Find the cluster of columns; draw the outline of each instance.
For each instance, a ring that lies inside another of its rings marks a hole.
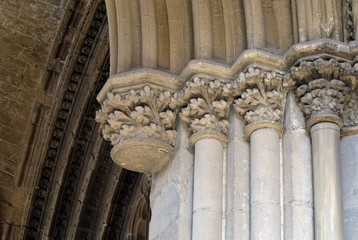
[[[288,72],[249,67],[237,76],[236,80],[220,79],[203,75],[198,75],[188,80],[180,90],[170,89],[163,94],[160,87],[149,84],[146,90],[121,91],[116,89],[101,94],[109,96],[102,102],[102,109],[96,117],[100,123],[104,137],[112,142],[115,147],[114,160],[123,167],[142,172],[157,172],[168,163],[174,151],[175,139],[175,118],[179,113],[191,132],[190,140],[195,153],[193,207],[192,239],[200,239],[215,240],[222,239],[223,173],[223,158],[229,126],[228,118],[232,105],[238,114],[242,115],[246,121],[245,136],[250,143],[250,189],[251,239],[281,239],[280,138],[284,130],[283,122],[285,101],[288,92],[292,90],[296,92],[300,107],[307,117],[307,130],[311,133],[313,162],[315,221],[315,239],[343,239],[343,224],[339,158],[340,130],[343,126],[343,120],[350,97],[357,90],[357,70],[348,62],[340,63],[333,58],[328,60],[321,58],[303,61]],[[128,148],[134,145],[129,152],[122,149],[123,144]],[[147,151],[133,151],[139,147]],[[151,138],[155,143],[147,146]]]

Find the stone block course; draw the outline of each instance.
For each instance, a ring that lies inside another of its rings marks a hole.
[[[4,21],[2,25],[5,28],[10,29],[13,31],[15,31],[23,34],[28,36],[32,36],[34,37],[36,36],[35,29],[35,25],[32,24],[27,21],[12,15],[4,19]]]
[[[1,220],[10,224],[6,227],[0,223],[0,232],[7,232],[7,236],[17,236],[20,230],[12,225],[20,225],[23,220],[22,216],[24,207],[26,190],[16,187],[15,182],[27,149],[29,136],[29,124],[34,114],[33,110],[35,102],[43,101],[44,92],[42,88],[42,82],[47,70],[46,66],[64,13],[67,0],[42,1],[34,0],[1,0],[0,5],[0,121],[0,210]]]
[[[0,140],[0,143],[1,155],[5,157],[5,159],[10,158],[15,154],[16,154],[18,150],[19,150],[17,146],[6,141],[2,140]]]
[[[15,145],[19,143],[23,138],[24,134],[20,132],[16,131],[12,128],[6,127],[7,126],[2,126],[0,129],[0,139],[6,139],[7,141],[8,142]]]

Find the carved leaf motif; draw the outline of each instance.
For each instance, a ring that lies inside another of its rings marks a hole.
[[[169,142],[169,144],[174,145],[176,137],[176,131],[174,130],[167,130],[166,132],[165,130],[165,135]]]
[[[168,109],[172,94],[168,91],[161,91],[152,89],[148,86],[146,86],[142,89],[136,90],[133,89],[125,93],[118,92],[116,89],[107,94],[107,99],[103,102],[102,109],[97,112],[97,121],[101,123],[101,128],[105,139],[111,141],[113,145],[114,145],[131,138],[153,138],[174,144],[176,132],[173,129],[176,116],[175,112]]]
[[[100,123],[104,123],[103,124],[107,121],[108,118],[108,114],[105,114],[102,110],[98,110],[96,113],[96,121]]]
[[[120,137],[123,138],[127,138],[134,137],[138,131],[138,129],[133,126],[126,125],[124,124],[119,132]]]
[[[227,116],[227,111],[229,108],[228,103],[226,101],[222,100],[218,101],[214,101],[212,104],[215,112],[216,112],[219,117],[224,118]]]
[[[161,121],[165,127],[170,128],[172,127],[175,121],[176,117],[174,113],[172,111],[168,110],[166,112],[162,112],[159,114],[161,119]]]
[[[181,107],[181,112],[182,120],[189,124],[191,130],[195,133],[199,131],[205,131],[207,130],[220,132],[226,134],[229,123],[225,120],[228,116],[231,102],[232,104],[231,87],[227,80],[221,79],[213,79],[198,77],[194,77],[192,80],[187,82],[182,90],[174,95],[173,99],[169,106],[173,109]]]
[[[339,62],[335,59],[331,58],[328,60],[320,58],[313,60],[307,60],[300,62],[299,66],[291,68],[291,76],[297,83],[302,84],[306,84],[313,80],[322,79],[329,81],[335,79],[343,82],[347,86],[354,90],[357,88],[358,82],[357,70],[352,66],[352,63],[346,62]]]
[[[151,120],[152,117],[153,119],[153,114],[150,108],[147,106],[141,107],[143,106],[136,106],[134,111],[131,112],[131,118],[137,122],[138,123],[143,124],[141,125],[146,125],[150,124]]]
[[[340,62],[336,59],[332,58],[328,59],[319,58],[314,60],[306,60],[301,62],[298,67],[292,68],[291,75],[297,83],[298,87],[296,91],[297,96],[300,98],[300,106],[308,118],[313,114],[318,114],[325,113],[334,114],[341,116],[343,110],[351,98],[351,93],[357,89],[358,83],[358,78],[357,69],[349,62]],[[349,115],[348,111],[344,110],[347,114],[343,113],[343,118],[346,125],[351,121],[345,117]]]
[[[308,118],[311,114],[315,112],[322,112],[340,114],[342,111],[344,99],[344,96],[340,90],[344,89],[345,87],[343,82],[338,83],[338,80],[329,82],[325,80],[321,79],[319,80],[321,81],[315,80],[317,84],[309,84],[304,87],[308,90],[304,93],[300,99],[300,104],[299,104],[305,113]],[[337,89],[332,88],[332,83],[335,88]]]
[[[119,111],[115,111],[114,113],[110,113],[108,117],[108,122],[112,129],[116,130],[121,128],[123,124],[131,124],[131,119],[126,116],[126,115]]]
[[[351,97],[347,103],[344,107],[343,111],[342,116],[344,122],[344,126],[348,127],[351,126],[357,126],[358,124],[358,92],[355,92],[351,94]]]
[[[276,72],[261,71],[260,69],[250,67],[246,73],[241,73],[238,78],[233,84],[232,88],[235,96],[239,98],[234,102],[235,109],[238,113],[245,116],[245,120],[249,123],[260,121],[271,121],[278,122],[282,121],[283,103],[284,97],[293,86],[293,82],[290,78]]]
[[[208,112],[209,108],[208,104],[202,99],[200,98],[196,99],[191,99],[189,105],[188,103],[188,108],[190,112],[190,115],[194,115],[201,116]]]

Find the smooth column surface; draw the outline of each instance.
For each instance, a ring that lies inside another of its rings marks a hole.
[[[222,196],[223,188],[222,190],[223,170],[223,144],[221,141],[214,139],[200,139],[195,144],[194,176],[194,186],[193,209],[193,229],[192,240],[218,240],[222,239]]]
[[[250,149],[251,179],[251,220],[251,240],[281,240],[281,231],[280,227],[281,223],[280,206],[280,140],[278,132],[276,130],[268,128],[261,128],[253,132],[250,137],[251,148]]]
[[[340,127],[336,124],[327,122],[323,122],[314,125],[311,129],[313,164],[314,188],[315,223],[315,240],[322,240],[331,239],[338,240],[343,240],[343,224],[341,187],[340,170]]]
[[[358,133],[353,135],[347,136],[342,137],[341,142],[341,163],[342,185],[342,199],[343,205],[344,227],[344,236],[348,239],[355,239],[358,235],[358,174]]]

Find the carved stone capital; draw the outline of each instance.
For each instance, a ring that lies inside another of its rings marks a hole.
[[[340,116],[343,110],[344,104],[346,100],[346,94],[349,90],[343,82],[335,79],[330,81],[323,79],[317,79],[309,82],[308,84],[304,84],[297,88],[296,94],[300,99],[299,105],[302,110],[305,114],[307,118],[312,117],[316,115],[326,115],[331,114],[335,115]]]
[[[293,85],[293,81],[287,75],[272,71],[267,71],[257,68],[249,67],[247,71],[240,73],[239,77],[232,83],[232,89],[233,93],[237,98],[234,103],[235,110],[245,118],[251,129],[255,123],[275,123],[275,125],[282,125],[285,99],[288,91],[289,91]],[[258,126],[265,126],[268,124],[260,124]]]
[[[354,100],[351,100],[352,96],[352,91],[356,90],[358,85],[357,70],[355,66],[354,68],[350,62],[339,62],[336,58],[331,58],[328,60],[321,58],[313,60],[307,60],[300,62],[299,66],[291,68],[291,76],[295,81],[297,86],[296,93],[299,99],[299,106],[305,114],[307,119],[307,127],[310,128],[313,124],[324,121],[334,122],[340,126],[343,126],[342,117],[343,116],[345,125],[349,125],[353,123],[350,119],[354,117],[354,113],[352,114],[349,109],[352,109],[347,105],[354,105]]]
[[[350,98],[345,105],[343,109],[342,116],[344,124],[344,127],[347,127],[358,126],[358,92],[356,91],[350,95]]]
[[[170,106],[173,109],[181,108],[181,118],[187,123],[194,134],[207,131],[220,133],[226,135],[228,132],[229,125],[228,118],[230,107],[232,103],[232,96],[228,85],[228,81],[223,79],[211,79],[207,77],[201,77],[197,76],[186,83],[182,90],[175,94],[174,95],[173,100]]]
[[[140,89],[134,89],[124,93],[114,89],[107,93],[107,97],[102,104],[102,109],[97,112],[96,120],[100,123],[100,126],[104,139],[111,142],[114,147],[111,154],[114,160],[123,167],[131,170],[143,172],[151,172],[156,171],[168,162],[173,154],[172,147],[175,142],[176,132],[174,129],[174,125],[176,118],[176,113],[169,109],[169,105],[172,95],[169,91],[163,91],[146,86]],[[155,162],[161,162],[156,165]],[[147,140],[151,140],[154,144]],[[150,157],[147,156],[150,152]]]

